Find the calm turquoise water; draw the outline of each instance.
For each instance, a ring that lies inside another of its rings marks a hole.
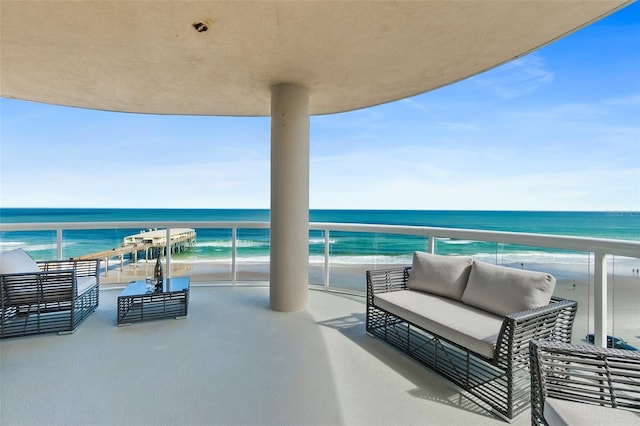
[[[329,222],[427,226],[580,236],[640,241],[640,213],[584,212],[460,211],[395,211],[311,210],[310,217],[311,222]],[[0,214],[2,223],[66,222],[170,221],[269,221],[269,211],[237,209],[219,210],[185,209],[34,209],[2,208]],[[340,263],[364,263],[370,257],[384,257],[388,263],[406,262],[414,250],[425,250],[426,239],[418,237],[331,232],[330,238],[332,261]],[[437,252],[444,254],[466,254],[489,257],[504,257],[506,263],[539,258],[546,262],[556,262],[564,257],[571,258],[571,253],[489,243],[455,240],[445,240],[437,242]],[[137,233],[142,229],[108,229],[85,231],[64,231],[63,257],[73,257],[119,246],[125,236]],[[175,255],[174,260],[194,262],[229,259],[231,247],[231,230],[197,229],[197,246],[184,253]],[[37,259],[55,258],[56,231],[34,232],[0,232],[0,251],[22,246]],[[245,260],[269,260],[269,230],[239,229],[238,234],[238,255]],[[312,231],[310,235],[310,253],[313,261],[321,259],[324,249],[324,237],[321,231]]]

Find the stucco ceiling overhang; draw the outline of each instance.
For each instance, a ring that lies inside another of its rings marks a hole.
[[[625,0],[476,1],[259,1],[255,2],[237,1],[0,1],[0,93],[2,97],[105,110],[161,114],[265,116],[270,114],[270,86],[280,83],[300,83],[310,90],[310,114],[324,114],[356,109],[408,97],[450,84],[526,54],[598,19],[630,2]]]

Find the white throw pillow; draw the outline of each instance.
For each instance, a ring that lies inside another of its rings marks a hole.
[[[471,257],[459,256],[445,256],[416,251],[413,257],[412,269],[408,279],[407,286],[413,290],[422,291],[446,297],[457,300],[460,300],[467,284],[473,261]]]
[[[0,274],[29,273],[40,272],[40,268],[34,259],[27,253],[22,248],[12,250],[0,253]]]
[[[554,290],[556,281],[554,277],[547,273],[523,270],[494,265],[485,262],[475,261],[472,267],[468,282],[461,299],[464,303],[502,316],[531,309],[548,305]]]

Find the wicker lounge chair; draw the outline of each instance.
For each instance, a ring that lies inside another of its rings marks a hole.
[[[531,340],[530,344],[531,384],[531,425],[568,424],[610,424],[621,425],[640,424],[640,352],[591,346],[580,346],[542,340]]]
[[[18,249],[0,254],[0,338],[53,332],[72,333],[85,318],[97,308],[99,301],[99,277],[98,270],[99,262],[95,260],[80,260],[36,262],[24,251]]]
[[[367,333],[391,344],[459,386],[467,396],[489,409],[501,418],[511,421],[529,407],[530,399],[529,356],[528,343],[531,338],[546,338],[566,342],[570,341],[577,305],[575,301],[551,297],[547,305],[503,315],[484,312],[461,301],[434,295],[422,295],[410,289],[410,275],[414,272],[410,266],[385,270],[367,271]],[[436,268],[439,277],[448,275],[442,268],[464,268],[467,261],[462,257],[435,258],[434,262],[443,264]],[[490,266],[490,270],[505,274],[509,280],[496,278],[487,281],[496,285],[514,286],[520,271]],[[486,333],[479,345],[464,334],[464,330],[476,332],[481,329]],[[475,266],[489,267],[474,261]],[[394,305],[388,302],[393,299],[399,301]],[[453,324],[447,328],[441,324]],[[531,275],[526,270],[522,274]]]

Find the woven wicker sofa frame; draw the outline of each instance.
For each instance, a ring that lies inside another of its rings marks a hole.
[[[530,344],[531,370],[531,425],[549,425],[544,416],[545,399],[552,398],[599,406],[623,409],[635,412],[638,416],[634,424],[640,423],[640,352],[583,345],[575,345],[543,340],[532,340]],[[611,412],[606,410],[601,421],[607,423],[616,423],[610,416]],[[599,420],[591,415],[589,423],[597,424]],[[627,423],[623,420],[620,424]]]
[[[0,338],[55,332],[61,333],[73,333],[81,322],[96,309],[99,303],[99,276],[98,272],[99,260],[64,260],[61,261],[37,262],[41,272],[5,274],[0,276],[0,314]],[[78,281],[79,277],[95,277],[95,283],[78,296]]]
[[[529,342],[533,338],[546,338],[566,342],[570,342],[577,306],[575,301],[553,298],[548,306],[504,316],[493,359],[487,358],[376,306],[375,295],[386,292],[406,290],[411,267],[402,267],[391,269],[370,271],[366,272],[367,294],[366,328],[369,335],[381,338],[460,387],[469,398],[510,422],[530,406]]]

